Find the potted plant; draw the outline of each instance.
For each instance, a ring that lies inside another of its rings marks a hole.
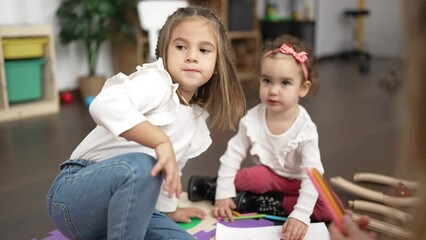
[[[132,24],[129,24],[123,13],[136,8],[136,4],[135,0],[63,0],[56,12],[58,23],[60,28],[59,37],[61,43],[65,45],[74,42],[78,41],[83,43],[86,51],[86,57],[89,71],[87,75],[80,78],[79,81],[81,94],[84,100],[88,97],[97,95],[102,87],[106,77],[96,75],[97,65],[99,57],[99,52],[102,44],[109,40],[118,32],[132,34]]]

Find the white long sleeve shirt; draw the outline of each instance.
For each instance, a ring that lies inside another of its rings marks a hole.
[[[278,175],[290,179],[299,179],[301,183],[298,200],[293,211],[289,216],[297,219],[307,224],[310,224],[310,217],[318,197],[318,193],[308,176],[305,172],[304,167],[316,168],[322,175],[324,171],[320,158],[320,153],[318,143],[318,135],[316,127],[305,109],[299,105],[300,111],[299,115],[290,128],[282,134],[278,135],[271,134],[266,125],[266,106],[263,104],[259,104],[248,111],[246,115],[241,119],[237,134],[228,142],[228,146],[226,151],[220,159],[221,164],[219,169],[217,182],[216,199],[222,199],[236,197],[236,189],[234,183],[235,177],[241,166],[242,161],[246,158],[248,153],[250,159],[256,164],[261,164],[267,166]]]
[[[174,149],[180,174],[188,159],[196,157],[207,149],[211,143],[210,132],[205,121],[209,114],[197,105],[185,106],[180,103],[176,91],[178,84],[174,84],[169,74],[164,68],[161,57],[158,61],[137,67],[137,71],[129,76],[120,73],[107,80],[102,90],[90,105],[90,112],[97,125],[77,147],[71,155],[70,159],[84,159],[94,161],[102,161],[112,157],[131,152],[143,152],[156,158],[155,150],[118,136],[143,121],[148,121],[152,124],[158,126],[170,139]],[[171,212],[177,209],[177,201],[176,197],[169,199],[166,191],[161,191],[157,206],[158,211]]]

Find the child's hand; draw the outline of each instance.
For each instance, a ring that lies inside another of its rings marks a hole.
[[[226,199],[220,199],[215,201],[215,206],[212,211],[213,216],[217,218],[218,217],[228,217],[232,222],[234,219],[234,217],[231,210],[236,208],[234,201],[230,198]]]
[[[201,219],[204,219],[206,215],[206,213],[202,210],[198,208],[190,207],[188,208],[177,208],[175,212],[165,213],[167,216],[175,222],[184,222],[186,223],[191,222],[191,218],[195,218],[194,217]]]
[[[165,181],[163,185],[164,190],[168,191],[168,196],[171,198],[175,193],[178,198],[182,190],[180,178],[178,173],[177,162],[175,158],[175,154],[172,146],[170,142],[162,143],[156,146],[155,150],[157,157],[157,162],[151,171],[151,175],[155,176],[158,172],[162,171]]]
[[[287,240],[303,240],[307,232],[308,228],[308,226],[304,223],[294,218],[290,217],[284,224],[282,230],[282,238],[280,239]]]
[[[346,235],[342,234],[338,227],[333,223],[330,225],[329,230],[331,239],[354,240],[373,240],[377,238],[375,233],[373,232],[367,232],[364,230],[367,226],[369,221],[367,217],[360,218],[357,222],[353,221],[350,215],[346,214],[344,218],[343,219],[343,226],[346,231]]]

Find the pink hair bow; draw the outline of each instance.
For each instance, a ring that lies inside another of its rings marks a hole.
[[[293,47],[289,46],[290,45],[283,44],[279,49],[279,51],[285,54],[288,54],[293,56],[297,61],[301,63],[305,63],[307,59],[307,53],[303,51],[302,51],[298,53],[294,51]]]
[[[291,55],[295,58],[296,61],[300,63],[306,80],[308,79],[308,73],[307,68],[305,63],[307,60],[307,53],[303,51],[299,52],[296,52],[293,48],[292,46],[286,44],[282,44],[280,48],[266,52],[264,56],[265,57],[277,52],[280,52],[284,54]]]

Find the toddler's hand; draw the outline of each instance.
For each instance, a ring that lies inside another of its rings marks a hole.
[[[281,239],[286,240],[303,240],[307,232],[308,228],[308,226],[304,223],[294,218],[290,217],[284,224],[282,230],[282,234],[283,234]]]
[[[218,217],[228,217],[232,222],[234,219],[234,217],[231,210],[236,208],[236,206],[234,202],[231,198],[226,198],[228,199],[220,199],[215,201],[215,205],[212,211],[213,216],[217,218]]]
[[[151,175],[155,176],[158,172],[162,171],[163,177],[165,181],[163,185],[164,190],[168,191],[168,196],[171,198],[175,193],[178,198],[181,192],[182,188],[180,178],[178,172],[177,163],[173,149],[173,148],[170,142],[166,143],[162,143],[156,146],[155,150],[157,157],[157,162],[151,171]]]

